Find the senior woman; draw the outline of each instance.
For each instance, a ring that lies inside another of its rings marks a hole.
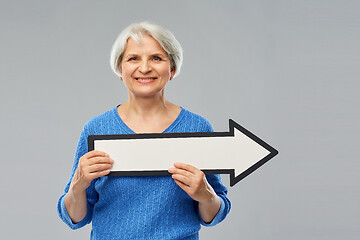
[[[171,175],[165,176],[133,177],[112,177],[106,176],[110,171],[113,161],[107,153],[95,150],[88,152],[87,145],[87,135],[186,132],[209,132],[214,130],[207,120],[165,99],[164,90],[167,82],[179,74],[182,63],[182,48],[171,32],[161,26],[148,22],[142,22],[137,24],[133,24],[122,31],[113,46],[111,53],[111,67],[124,83],[128,90],[128,97],[127,101],[102,114],[88,121],[81,132],[69,181],[65,188],[65,192],[58,201],[58,213],[60,217],[70,228],[75,229],[82,227],[92,221],[91,239],[199,239],[200,224],[211,227],[224,220],[230,209],[230,202],[226,195],[228,190],[222,183],[219,175],[206,175],[194,166],[183,163],[173,163],[169,157],[169,165],[174,165],[168,170]],[[179,146],[179,151],[187,151]]]

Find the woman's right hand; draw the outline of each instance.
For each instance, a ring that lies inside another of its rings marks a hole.
[[[114,161],[110,157],[107,153],[101,151],[93,150],[83,155],[79,160],[78,166],[75,172],[71,183],[72,187],[79,191],[83,191],[87,189],[90,185],[92,180],[107,175],[112,167]]]
[[[90,185],[92,180],[108,174],[113,165],[113,161],[107,153],[101,151],[93,150],[83,155],[79,160],[78,166],[71,181],[70,188],[68,192],[65,197],[64,201],[65,207],[70,217],[74,223],[80,222],[86,216],[87,212],[87,207],[86,190]]]

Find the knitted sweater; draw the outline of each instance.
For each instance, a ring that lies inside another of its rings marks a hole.
[[[59,217],[72,229],[80,228],[92,221],[91,239],[199,239],[200,224],[210,226],[216,225],[224,219],[230,210],[230,202],[226,195],[228,190],[221,182],[220,175],[206,175],[207,179],[221,200],[221,208],[211,223],[206,224],[200,217],[198,209],[198,202],[193,200],[178,186],[170,176],[114,177],[106,176],[93,180],[87,191],[87,214],[81,222],[74,224],[69,216],[64,204],[64,196],[68,192],[71,180],[77,167],[79,158],[88,151],[87,139],[88,135],[125,134],[136,134],[120,119],[116,107],[92,119],[86,123],[81,133],[78,143],[71,175],[64,193],[59,199],[57,208]],[[178,117],[164,132],[210,132],[214,129],[207,120],[183,108]],[[179,152],[187,150],[179,148]]]

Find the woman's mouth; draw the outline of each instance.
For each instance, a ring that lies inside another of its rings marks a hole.
[[[152,78],[148,77],[146,78],[135,78],[135,79],[137,82],[146,84],[147,83],[151,83],[155,81],[156,79],[156,77]]]

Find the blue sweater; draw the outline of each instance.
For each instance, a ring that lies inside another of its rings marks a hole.
[[[230,210],[230,202],[226,195],[228,190],[221,182],[220,175],[206,175],[207,179],[221,199],[221,208],[211,223],[206,224],[201,218],[198,211],[198,203],[190,198],[174,181],[170,176],[124,177],[110,177],[106,176],[93,180],[87,191],[87,214],[81,222],[74,224],[68,214],[64,204],[64,196],[68,192],[71,180],[77,167],[79,158],[88,151],[87,139],[88,135],[123,134],[136,134],[120,119],[116,107],[88,121],[82,131],[78,143],[73,166],[70,178],[65,188],[65,192],[59,199],[57,208],[59,217],[72,229],[80,228],[92,221],[91,239],[199,239],[200,224],[210,226],[216,225],[224,219]],[[207,120],[202,117],[182,108],[178,118],[163,132],[212,132],[213,128]],[[179,152],[187,150],[179,148]]]

